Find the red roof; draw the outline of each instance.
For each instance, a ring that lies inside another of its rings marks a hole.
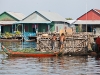
[[[90,10],[78,18],[76,19],[79,20],[100,20],[100,10],[98,9],[92,9]]]
[[[100,14],[100,10],[98,9],[93,9],[96,11]]]

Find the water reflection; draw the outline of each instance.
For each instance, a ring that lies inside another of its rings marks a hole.
[[[83,75],[81,74],[85,75],[86,70],[85,72],[85,70],[82,70],[86,68],[86,63],[87,59],[86,61],[85,57],[73,57],[63,56],[65,57],[60,57],[44,58],[20,58],[22,57],[18,58],[20,57],[14,58],[9,58],[4,60],[4,64],[0,64],[0,74],[2,74],[2,75],[4,74],[11,75],[9,74],[14,75],[43,75],[41,74],[46,75]]]
[[[100,62],[99,58],[98,60],[94,57],[89,56],[87,57],[75,56],[71,56],[55,57],[51,57],[46,58],[36,57],[38,58],[30,57],[31,58],[22,57],[24,58],[20,57],[16,57],[8,58],[6,54],[0,54],[0,75],[100,75]],[[32,42],[25,42],[27,43],[23,42],[24,43],[20,42],[2,42],[1,44],[5,45],[5,46],[10,48],[12,49],[21,48],[36,47],[36,43]]]
[[[1,45],[3,45],[8,48],[14,50],[21,48],[36,48],[36,42],[0,42],[0,45]],[[1,46],[0,47],[0,51],[1,50]]]
[[[87,74],[90,75],[100,75],[100,60],[96,60],[96,58],[94,57],[91,58],[91,57],[88,58],[87,67]]]

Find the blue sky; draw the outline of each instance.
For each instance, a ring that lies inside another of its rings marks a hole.
[[[0,0],[0,13],[1,13],[5,11],[18,12],[25,14],[26,16],[30,14],[35,11],[46,11],[55,12],[59,14],[65,18],[69,18],[76,19],[85,13],[85,12],[90,10],[91,9],[100,9],[100,0]]]

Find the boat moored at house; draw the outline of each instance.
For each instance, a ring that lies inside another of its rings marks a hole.
[[[58,56],[58,55],[62,53],[60,52],[45,52],[37,51],[33,51],[29,52],[28,50],[28,52],[16,51],[10,50],[6,48],[2,45],[2,48],[4,52],[9,56],[7,57],[49,57]]]

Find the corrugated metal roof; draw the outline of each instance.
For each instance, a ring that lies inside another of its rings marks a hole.
[[[98,9],[92,9],[95,11],[100,14],[100,10]]]
[[[100,24],[100,20],[77,20],[72,24]]]
[[[23,20],[21,19],[25,18],[25,15],[21,13],[15,12],[7,12],[7,13],[16,18],[19,20]]]
[[[62,16],[57,13],[53,12],[49,12],[41,11],[36,11],[38,12],[51,21],[61,21],[66,22],[66,19],[62,17]]]
[[[100,16],[100,10],[98,9],[92,9],[88,11],[84,14],[78,18],[76,19],[79,20],[80,20],[81,17],[87,14],[91,11],[93,11],[99,14],[97,15]],[[93,20],[93,16],[91,19],[87,19],[89,20]],[[94,19],[96,20],[95,17]],[[99,20],[98,18],[97,20]],[[91,16],[92,16],[92,15],[91,14]],[[81,18],[81,20],[82,20],[82,19]],[[83,20],[84,20],[84,19],[83,18]],[[86,19],[85,18],[85,20],[86,20]]]
[[[46,18],[48,22],[48,20],[51,21],[58,21],[67,22],[67,20],[58,14],[53,12],[41,11],[36,11],[34,12],[23,19],[23,22],[26,18],[28,21],[28,17],[30,21],[30,16],[34,15],[34,13],[37,13],[41,15],[45,18]],[[32,17],[31,18],[32,20]],[[38,18],[38,20],[39,20],[39,19]]]
[[[0,25],[8,25],[13,24],[18,21],[0,21]]]

